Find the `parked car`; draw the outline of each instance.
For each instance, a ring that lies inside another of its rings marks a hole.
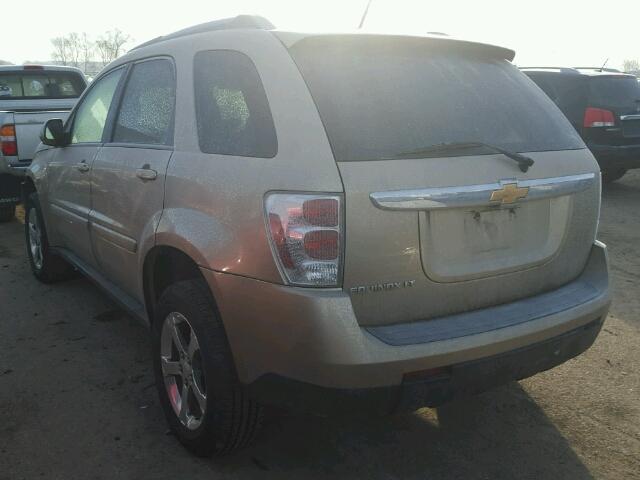
[[[14,215],[15,207],[20,199],[20,184],[25,171],[29,165],[40,141],[39,136],[43,123],[52,118],[65,118],[87,85],[81,70],[72,67],[29,65],[20,66],[4,65],[0,68],[0,222],[9,221]]]
[[[564,68],[523,68],[522,71],[532,79],[560,108],[580,134],[597,159],[602,171],[602,177],[605,182],[612,182],[622,177],[628,169],[640,168],[640,86],[636,77],[612,69]]]
[[[243,16],[198,26],[147,42],[111,64],[93,81],[66,122],[48,120],[26,183],[26,239],[32,272],[45,283],[65,278],[73,266],[90,277],[151,329],[156,385],[167,420],[178,439],[196,454],[225,453],[248,443],[259,428],[262,403],[323,412],[351,411],[384,413],[433,406],[553,367],[587,350],[598,334],[610,302],[605,245],[596,241],[600,196],[600,172],[594,157],[557,107],[512,64],[513,50],[440,36],[304,34],[274,30],[264,18]]]

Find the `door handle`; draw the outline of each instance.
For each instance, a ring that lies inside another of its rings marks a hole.
[[[157,177],[157,171],[154,170],[148,167],[148,165],[145,165],[144,167],[136,170],[136,176],[141,179],[146,181],[155,180]]]
[[[85,160],[82,160],[82,161],[76,164],[76,166],[77,170],[83,173],[87,172],[90,170],[90,166],[87,164]]]

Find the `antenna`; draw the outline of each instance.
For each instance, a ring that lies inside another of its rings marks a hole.
[[[362,29],[364,23],[368,13],[370,5],[371,5],[372,1],[373,0],[368,0],[366,7],[360,22],[358,29]]]
[[[607,58],[601,67],[599,71],[602,72],[603,70],[607,64],[609,60],[609,58]]]

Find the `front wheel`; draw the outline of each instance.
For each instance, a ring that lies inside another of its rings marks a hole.
[[[173,284],[163,292],[156,308],[153,326],[153,353],[155,377],[161,404],[171,429],[183,445],[197,455],[202,456],[227,454],[250,443],[261,425],[262,413],[260,406],[249,398],[237,379],[234,363],[224,329],[207,286],[202,280],[188,280]]]

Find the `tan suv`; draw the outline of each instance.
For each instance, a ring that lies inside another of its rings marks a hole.
[[[600,173],[595,159],[552,101],[510,62],[515,54],[508,49],[444,37],[359,34],[303,34],[273,30],[265,19],[244,16],[201,25],[148,42],[109,65],[86,91],[67,121],[48,121],[25,185],[27,250],[35,276],[46,283],[66,277],[73,267],[92,278],[151,329],[157,386],[168,421],[180,440],[196,454],[225,453],[249,442],[261,421],[260,404],[274,404],[323,411],[366,411],[382,413],[434,405],[553,367],[587,350],[598,334],[610,302],[605,246],[596,241],[600,201]]]

